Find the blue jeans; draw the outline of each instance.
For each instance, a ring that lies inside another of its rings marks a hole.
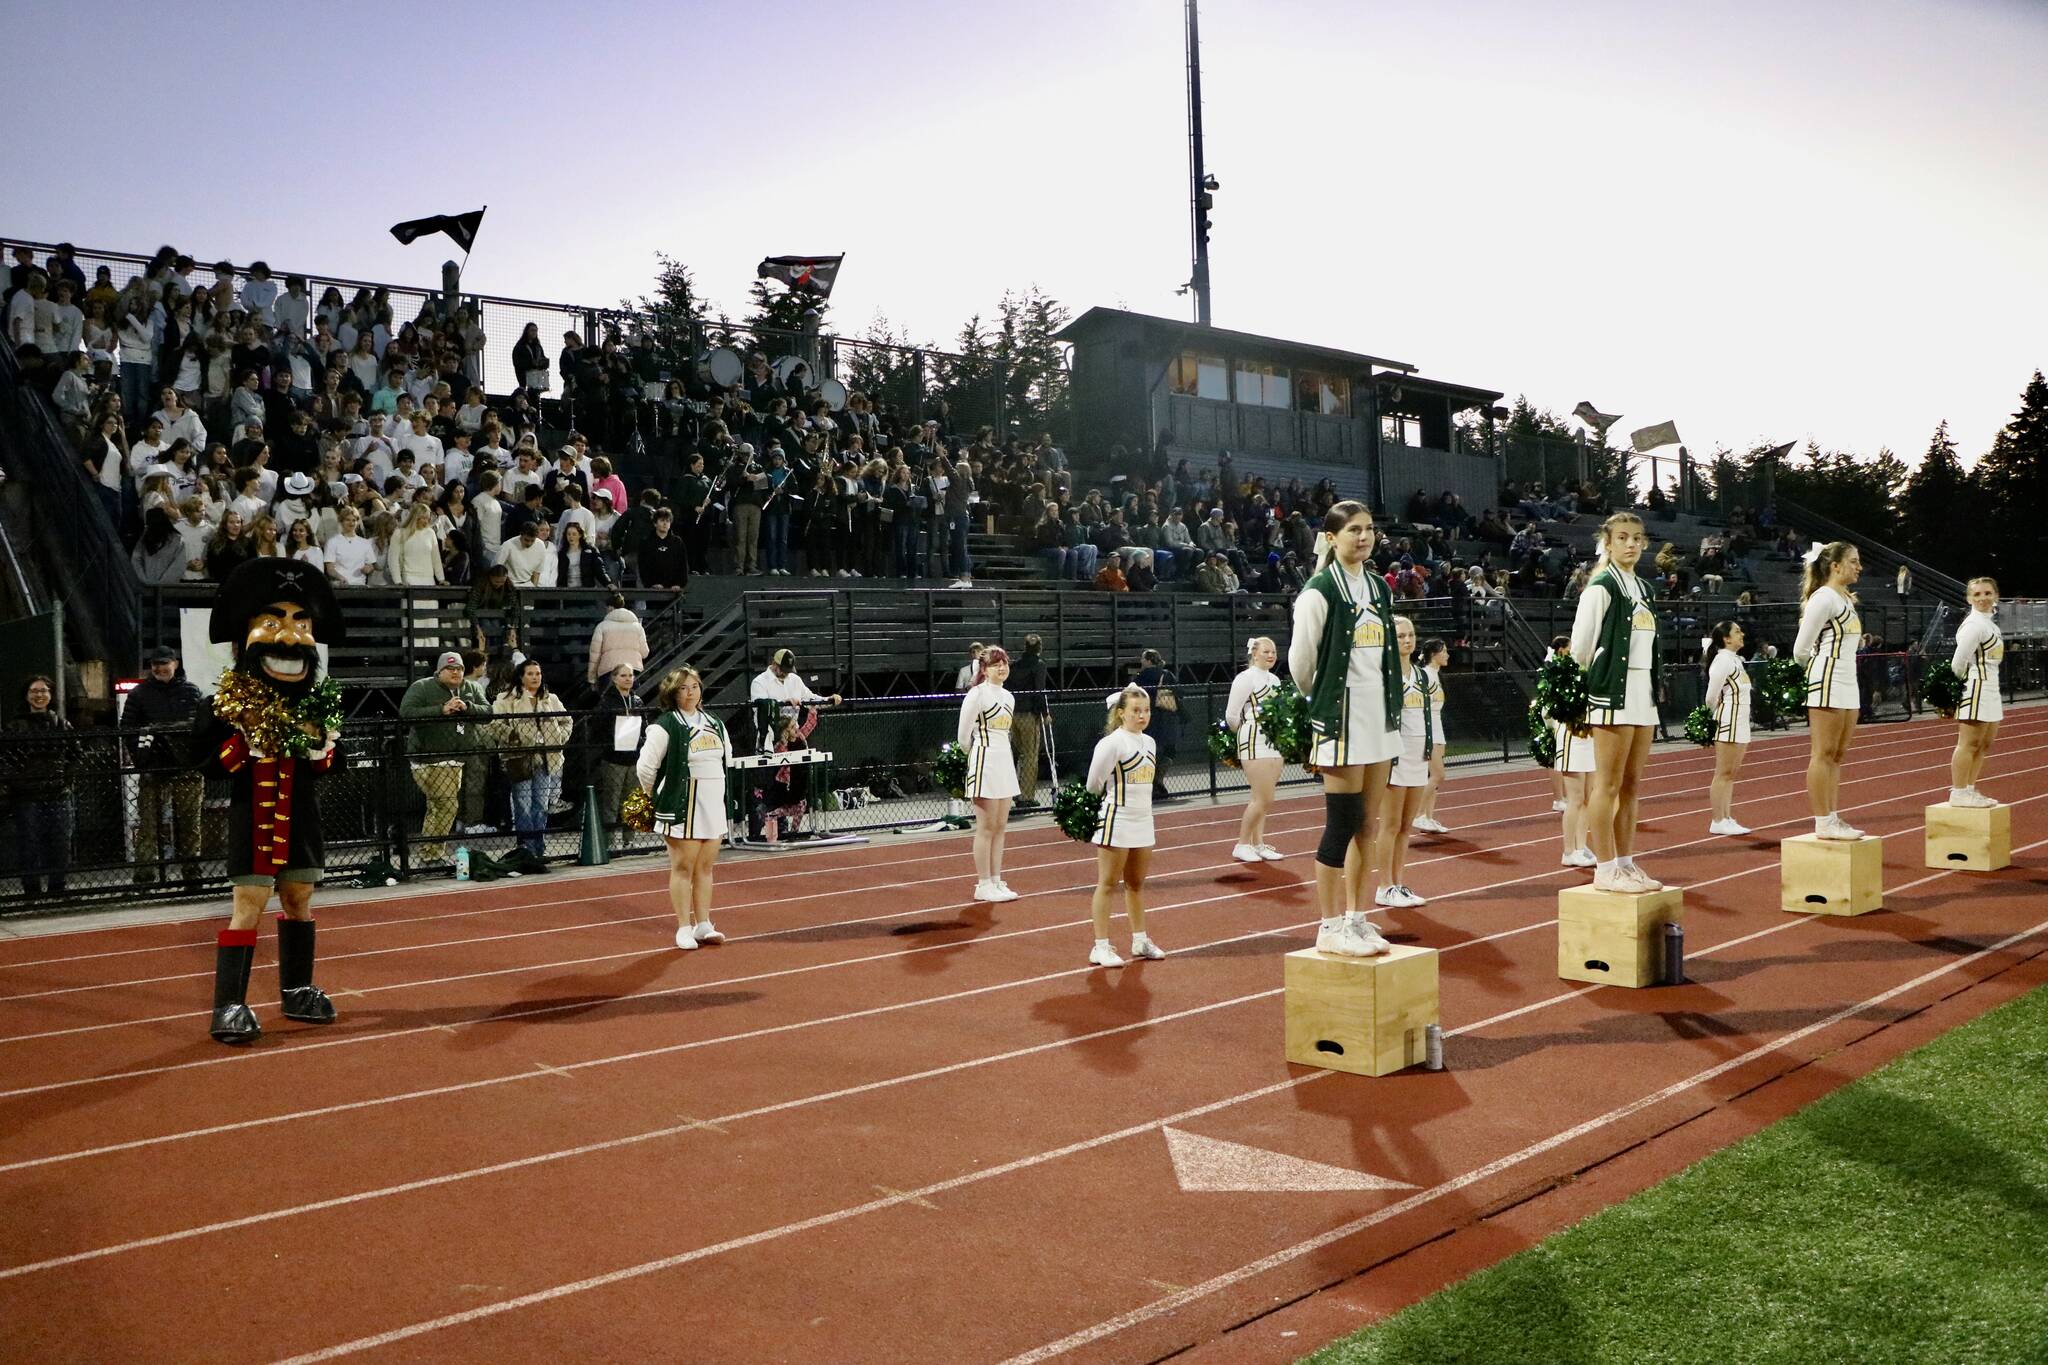
[[[521,844],[537,854],[545,854],[544,836],[547,822],[547,812],[559,779],[538,769],[531,778],[511,784],[510,792],[514,826]]]
[[[123,427],[135,434],[133,439],[140,440],[142,428],[155,407],[151,399],[155,367],[147,363],[124,362],[120,363],[118,380],[123,409]]]
[[[1158,579],[1164,581],[1172,579],[1176,557],[1174,552],[1167,549],[1158,548],[1151,551],[1154,570]]]
[[[62,894],[66,889],[66,873],[70,864],[73,827],[73,811],[70,798],[66,796],[53,801],[22,800],[16,806],[18,847],[17,856],[22,873],[23,890],[28,896],[42,894],[46,875],[50,894]]]
[[[762,539],[761,566],[768,570],[789,570],[789,532],[791,518],[789,512],[771,511],[764,512],[761,518]]]
[[[1038,549],[1035,553],[1045,566],[1047,577],[1058,580],[1064,576],[1069,551],[1063,547],[1050,546]]]
[[[1072,578],[1082,581],[1092,581],[1096,571],[1099,557],[1097,549],[1092,543],[1084,543],[1067,548],[1067,566]]]
[[[969,518],[966,513],[950,518],[948,572],[956,578],[971,576],[972,564],[968,543],[969,527]]]
[[[893,549],[893,570],[896,576],[906,578],[919,577],[918,554],[918,522],[912,514],[900,511],[891,525]]]

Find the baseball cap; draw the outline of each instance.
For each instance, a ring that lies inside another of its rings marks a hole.
[[[786,668],[794,668],[796,661],[793,651],[787,648],[782,648],[775,651],[771,657],[771,664]]]
[[[176,662],[181,658],[177,649],[169,645],[159,645],[148,652],[143,661],[147,664],[152,665],[163,662]]]

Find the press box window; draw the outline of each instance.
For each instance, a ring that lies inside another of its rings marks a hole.
[[[1221,358],[1200,355],[1184,351],[1171,362],[1168,384],[1172,393],[1220,401],[1229,401],[1228,367]]]
[[[1351,412],[1349,380],[1345,377],[1303,371],[1297,382],[1297,397],[1299,410],[1334,416],[1349,416]]]

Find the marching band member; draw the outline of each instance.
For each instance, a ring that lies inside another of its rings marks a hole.
[[[1379,827],[1380,849],[1377,864],[1386,870],[1386,883],[1378,891],[1375,904],[1387,908],[1413,908],[1427,902],[1404,884],[1408,833],[1427,795],[1431,759],[1440,745],[1429,673],[1415,661],[1416,637],[1413,621],[1404,615],[1393,617],[1403,692],[1400,725],[1401,751],[1389,775]]]
[[[1860,694],[1856,671],[1856,648],[1863,632],[1857,601],[1851,589],[1861,572],[1860,554],[1853,544],[1839,541],[1816,547],[1807,555],[1802,594],[1804,605],[1793,655],[1807,669],[1811,749],[1806,783],[1817,836],[1845,841],[1863,838],[1863,832],[1849,825],[1837,812],[1841,766],[1859,720]]]
[[[655,819],[653,830],[666,839],[670,863],[669,892],[677,921],[676,946],[684,951],[725,940],[712,924],[713,871],[726,827],[726,770],[733,753],[725,725],[704,708],[702,679],[694,668],[684,665],[664,676],[656,697],[662,713],[648,728],[636,765],[637,784],[652,797]]]
[[[1595,889],[1624,892],[1650,892],[1663,888],[1636,865],[1632,856],[1637,820],[1638,786],[1648,758],[1658,716],[1656,703],[1657,625],[1651,590],[1634,571],[1648,543],[1643,521],[1631,511],[1613,513],[1600,527],[1595,568],[1579,601],[1569,649],[1586,673],[1588,704],[1586,722],[1592,727],[1595,765],[1587,797],[1588,837],[1596,858]]]
[[[765,754],[775,751],[776,721],[781,715],[794,715],[801,706],[822,703],[837,707],[843,701],[839,693],[825,697],[815,693],[796,670],[797,659],[789,648],[778,648],[772,653],[769,666],[753,678],[748,692],[756,724],[758,751]]]
[[[1010,738],[1016,702],[1004,685],[1011,669],[1008,654],[1001,646],[989,646],[977,655],[970,684],[959,709],[957,743],[968,755],[968,774],[965,792],[975,811],[973,853],[976,875],[975,900],[997,902],[1019,898],[1001,877],[1007,821],[1012,802],[1020,790]]]
[[[1121,883],[1125,909],[1132,927],[1131,956],[1157,960],[1166,955],[1145,933],[1142,891],[1154,843],[1152,799],[1156,760],[1156,743],[1144,732],[1150,721],[1151,703],[1146,691],[1134,684],[1110,696],[1108,730],[1094,749],[1086,782],[1087,790],[1103,794],[1101,809],[1091,841],[1097,845],[1098,876],[1091,906],[1095,939],[1089,962],[1107,968],[1125,965],[1109,944],[1111,897]]]
[[[1277,661],[1277,648],[1273,640],[1263,636],[1250,639],[1246,646],[1246,666],[1233,681],[1225,711],[1226,722],[1236,736],[1236,758],[1246,776],[1250,794],[1240,824],[1239,839],[1231,854],[1239,862],[1251,863],[1282,858],[1282,854],[1264,841],[1264,828],[1284,762],[1259,729],[1259,704],[1280,685],[1271,670]]]
[[[1742,627],[1733,621],[1721,621],[1712,628],[1704,700],[1715,716],[1715,770],[1710,786],[1710,803],[1713,816],[1708,833],[1741,837],[1752,832],[1732,818],[1732,792],[1751,739],[1752,702],[1751,685],[1741,650],[1745,639]]]
[[[1956,716],[1959,723],[1957,743],[1951,762],[1951,806],[1990,807],[1999,803],[1976,790],[1976,782],[2002,719],[2001,666],[2004,652],[2002,634],[1994,618],[2000,595],[1997,581],[1981,575],[1968,581],[1967,594],[1972,610],[1958,629],[1951,667],[1963,683],[1963,699]]]
[[[1421,657],[1429,682],[1435,743],[1429,759],[1429,781],[1420,814],[1414,819],[1414,828],[1433,834],[1448,833],[1448,828],[1435,817],[1436,804],[1445,774],[1446,731],[1444,727],[1445,692],[1441,674],[1449,659],[1448,645],[1442,639],[1433,637],[1422,642]]]
[[[1370,510],[1356,501],[1342,501],[1328,509],[1317,542],[1315,572],[1295,600],[1288,664],[1293,681],[1308,699],[1314,740],[1310,759],[1321,774],[1325,797],[1325,827],[1317,853],[1318,951],[1351,956],[1378,955],[1392,947],[1361,911],[1343,907],[1363,904],[1376,872],[1372,866],[1377,818],[1391,763],[1400,751],[1401,688],[1393,629],[1391,591],[1369,563],[1376,533]]]

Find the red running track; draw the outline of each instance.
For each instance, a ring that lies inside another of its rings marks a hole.
[[[204,1038],[213,935],[189,922],[0,943],[0,1359],[243,1359],[1136,1360],[1199,1345],[1229,1355],[1232,1328],[1443,1238],[1704,1117],[1729,1141],[1747,1129],[1731,1103],[1793,1072],[1815,1093],[1816,1058],[1906,1046],[1911,1021],[1937,1002],[1959,1019],[2048,943],[2041,874],[2048,840],[2048,710],[2017,709],[2002,732],[1985,784],[2015,806],[2015,867],[1984,877],[1921,868],[1921,806],[1944,795],[1951,728],[1935,722],[1863,730],[1845,772],[1844,812],[1886,841],[1887,910],[1845,922],[1778,911],[1775,839],[1806,830],[1803,735],[1753,745],[1737,807],[1757,838],[1705,837],[1708,754],[1667,749],[1652,758],[1639,856],[1654,875],[1687,888],[1691,985],[1643,992],[1581,986],[1555,978],[1554,892],[1586,875],[1562,869],[1546,776],[1533,770],[1452,779],[1441,806],[1452,837],[1417,841],[1408,879],[1431,903],[1380,917],[1393,938],[1439,947],[1449,1070],[1370,1080],[1287,1066],[1280,1053],[1279,956],[1312,940],[1311,854],[1321,826],[1314,796],[1283,802],[1268,836],[1290,858],[1252,869],[1228,860],[1238,811],[1197,805],[1164,812],[1149,899],[1168,959],[1107,973],[1085,966],[1092,853],[1040,828],[1012,838],[1008,876],[1025,898],[996,908],[963,901],[972,879],[961,837],[731,864],[721,883],[723,948],[676,953],[660,872],[495,886],[328,910],[321,976],[344,1013],[332,1029],[296,1027],[261,1009],[269,1034],[246,1052]],[[1362,1190],[1184,1190],[1172,1153],[1205,1138],[1367,1174]],[[1501,1250],[1472,1238],[1471,1265],[1440,1257],[1430,1274],[1453,1279]],[[267,946],[251,998],[270,996]]]

